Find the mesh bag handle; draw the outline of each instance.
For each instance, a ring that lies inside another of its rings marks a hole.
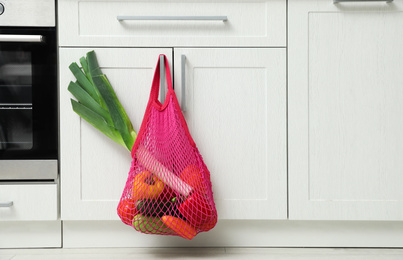
[[[172,86],[171,74],[170,72],[168,60],[164,54],[159,55],[164,57],[165,71],[166,78],[167,82],[167,91],[164,104],[163,104],[158,100],[160,85],[160,61],[158,60],[154,74],[149,99],[145,113],[144,118],[148,117],[152,106],[156,108],[158,111],[162,111],[168,106],[169,102],[173,102],[178,112],[177,115],[179,118],[187,136],[193,147],[197,147],[190,133],[185,119],[181,111],[180,106],[178,101],[174,90]],[[140,142],[141,138],[146,127],[146,120],[143,120],[141,127],[136,140],[133,146],[131,153],[132,158],[133,158]],[[172,101],[169,100],[172,96]]]
[[[160,86],[160,62],[158,62],[156,68],[154,75],[150,94],[150,98],[149,100],[154,102],[162,108],[165,106],[163,105],[167,106],[165,101],[164,104],[161,104],[158,99]],[[171,77],[168,60],[164,54],[159,55],[164,57],[165,72],[167,83],[167,87],[168,91],[170,91],[174,92],[173,90]]]
[[[143,120],[136,140],[131,152],[133,158],[126,184],[117,209],[119,216],[124,223],[131,226],[137,231],[148,234],[180,236],[186,239],[191,239],[201,232],[205,232],[213,228],[217,221],[217,212],[215,206],[209,172],[190,134],[184,117],[172,86],[168,61],[164,54],[165,71],[168,89],[164,104],[158,101],[160,77],[160,61],[156,66],[149,99]]]

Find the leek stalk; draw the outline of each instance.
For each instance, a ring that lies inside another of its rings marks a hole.
[[[128,150],[131,151],[133,145],[137,135],[133,128],[132,124],[119,100],[108,79],[102,72],[100,68],[94,51],[89,51],[85,57],[80,58],[80,63],[82,67],[80,68],[77,63],[73,62],[69,67],[71,71],[78,81],[69,83],[68,90],[78,101],[71,99],[72,108],[77,114],[112,140],[123,146]]]

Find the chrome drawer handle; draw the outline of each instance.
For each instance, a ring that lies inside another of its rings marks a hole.
[[[159,60],[160,66],[160,101],[163,104],[165,100],[166,93],[165,88],[165,62],[164,55],[160,55],[160,62]]]
[[[181,78],[182,92],[181,105],[180,103],[181,109],[184,113],[186,110],[186,97],[185,86],[186,82],[185,71],[186,59],[186,55],[181,54]]]
[[[0,36],[0,42],[29,42],[40,43],[44,41],[44,37],[41,35],[11,35],[3,34],[1,35]]]
[[[8,201],[10,202],[0,202],[0,208],[3,207],[9,207],[13,206],[13,201]]]
[[[393,2],[393,0],[333,0],[333,3],[348,2],[385,2],[390,3],[388,2]]]
[[[132,20],[147,20],[162,21],[173,20],[192,21],[223,21],[223,22],[228,20],[227,16],[117,16],[117,20],[119,21]]]

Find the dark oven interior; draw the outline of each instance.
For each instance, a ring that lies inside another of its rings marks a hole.
[[[57,102],[58,98],[57,83],[57,54],[56,31],[55,27],[0,27],[0,83],[0,160],[9,159],[58,159],[58,115]]]

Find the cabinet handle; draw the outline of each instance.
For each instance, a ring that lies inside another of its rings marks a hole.
[[[119,21],[130,20],[154,20],[161,21],[174,20],[195,21],[223,21],[223,22],[228,20],[227,16],[117,16],[117,20]]]
[[[8,201],[10,202],[4,202],[0,203],[0,208],[3,207],[9,207],[13,206],[13,201]]]
[[[182,90],[181,105],[181,109],[184,113],[186,110],[186,98],[185,86],[186,82],[185,71],[186,60],[186,56],[182,54],[181,57],[181,82]]]
[[[385,2],[390,3],[388,2],[393,2],[393,0],[333,0],[333,3],[348,2]]]
[[[160,92],[159,90],[160,96],[160,102],[164,104],[166,92],[165,91],[165,63],[164,56],[162,55],[160,55],[160,62],[159,60],[160,66]]]

